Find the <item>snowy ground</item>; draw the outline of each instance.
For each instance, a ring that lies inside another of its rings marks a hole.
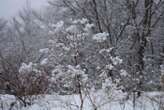
[[[83,110],[95,110],[95,106],[97,109],[98,110],[134,110],[132,100],[123,100],[123,98],[118,95],[112,96],[108,94],[108,96],[102,92],[97,92],[99,93],[92,93],[92,95],[84,97],[84,101]],[[15,110],[80,110],[80,100],[79,95],[69,95],[65,96],[53,95],[45,95],[45,96],[35,101],[35,102],[36,103],[31,106],[23,108],[19,108],[18,105]],[[162,103],[162,95],[164,98],[164,93],[156,92],[153,92],[149,93],[145,93],[136,101],[135,110],[162,110],[160,107],[164,106],[164,105],[160,104]],[[1,108],[0,110],[9,110],[10,106],[11,103],[14,102],[15,98],[12,96],[7,95],[3,95],[2,97],[1,95]]]

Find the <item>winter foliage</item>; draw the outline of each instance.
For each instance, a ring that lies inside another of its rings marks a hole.
[[[152,103],[159,108],[163,110],[163,100],[162,93],[151,95],[146,92],[160,91],[164,91],[164,40],[163,36],[164,22],[163,18],[164,12],[164,0],[49,0],[49,5],[44,9],[43,14],[31,9],[25,9],[16,17],[9,21],[0,19],[0,93],[5,94],[14,96],[13,103],[11,102],[9,110],[18,110],[17,105],[23,110],[34,109],[39,109],[46,102],[50,104],[48,110],[58,109],[58,107],[62,109],[66,108],[74,110],[106,110],[108,106],[112,103],[111,109],[118,109],[116,105],[128,110],[133,108],[134,110],[145,109],[149,109]],[[52,103],[50,97],[56,96],[52,101],[60,100],[61,102]],[[41,105],[37,105],[41,95]],[[73,96],[78,103],[73,102]],[[50,105],[52,104],[59,105],[55,107]],[[127,102],[131,104],[131,106],[127,106]],[[45,100],[43,99],[42,95],[45,95]],[[2,94],[2,103],[4,100]],[[43,110],[48,109],[43,107]],[[155,106],[154,110],[158,108]]]

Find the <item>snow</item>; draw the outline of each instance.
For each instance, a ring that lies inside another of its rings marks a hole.
[[[48,30],[48,35],[54,35],[56,33],[54,31],[50,30],[49,32]]]
[[[86,24],[85,29],[84,27],[84,31],[89,32],[92,27],[94,27],[94,24]]]
[[[126,77],[128,74],[126,70],[122,69],[120,71],[120,75]]]
[[[113,49],[114,48],[110,48],[106,49],[102,49],[98,52],[101,54],[104,52],[110,53]]]
[[[55,32],[61,32],[59,31],[63,30],[64,22],[62,21],[60,21],[56,24],[52,24],[52,27],[55,27]]]
[[[106,69],[107,69],[111,70],[115,67],[111,64],[107,65],[106,64]]]
[[[83,75],[84,73],[85,72],[81,70],[77,67],[71,66],[73,65],[69,65],[67,66],[69,70],[67,71],[70,72],[71,72],[75,75]]]
[[[74,24],[79,24],[77,23],[84,24],[88,22],[89,21],[85,18],[81,18],[83,19],[78,19],[73,21]]]
[[[49,52],[49,48],[43,48],[45,49],[40,49],[39,52],[45,54]]]
[[[42,60],[40,64],[42,65],[46,65],[48,63],[48,59],[46,58]]]
[[[36,68],[37,64],[31,62],[27,64],[26,63],[22,63],[22,64],[19,69],[19,73],[24,74],[32,72],[36,73],[40,73],[40,71]]]
[[[69,26],[66,30],[66,32],[74,34],[77,34],[79,31],[76,25],[73,25]]]
[[[111,59],[114,65],[117,65],[122,63],[124,61],[118,57],[119,56],[113,57],[111,55]]]
[[[100,43],[105,41],[106,39],[107,41],[107,37],[109,34],[105,32],[101,33],[98,33],[93,36],[92,39],[95,40],[95,41]]]
[[[73,35],[70,35],[66,36],[68,40],[73,40],[71,41],[75,40],[75,36]]]
[[[22,64],[19,70],[19,73],[28,73],[32,71],[33,69],[33,63],[31,61],[29,64],[23,63]]]
[[[126,95],[118,91],[118,92],[112,95],[107,94],[103,91],[101,90],[97,92],[93,91],[88,93],[90,94],[83,96],[84,101],[83,110],[94,110],[95,107],[97,107],[97,110],[134,110],[133,105],[132,99],[126,100],[124,99],[124,95]],[[53,94],[55,95],[46,95],[36,100],[34,104],[30,106],[21,108],[22,109],[12,109],[15,110],[80,110],[80,105],[81,103],[79,95],[66,95],[60,96],[62,95]],[[143,93],[141,97],[137,99],[136,100],[135,110],[159,110],[161,105],[159,105],[158,101],[162,101],[162,96],[164,93],[160,92],[150,92],[146,93]],[[1,95],[1,106],[3,105],[4,108],[2,109],[7,110],[9,107],[10,103],[14,102],[15,100],[16,99],[12,96],[8,95]],[[1,107],[0,110],[2,110]],[[3,104],[2,102],[3,100]]]

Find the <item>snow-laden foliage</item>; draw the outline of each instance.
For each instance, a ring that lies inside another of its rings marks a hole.
[[[101,42],[99,43],[106,41],[108,36],[109,36],[109,34],[104,32],[105,33],[100,33],[96,34],[93,36],[93,40],[97,41],[95,42]]]
[[[19,70],[19,73],[23,74],[27,73],[36,72],[37,74],[38,71],[35,66],[37,65],[35,63],[34,65],[31,61],[29,64],[22,63],[22,64]]]
[[[124,61],[122,67],[130,74],[128,80],[125,84],[131,86],[131,81],[135,84],[131,87],[127,88],[127,90],[135,88],[140,88],[141,90],[147,86],[153,85],[153,89],[155,88],[158,89],[159,85],[160,69],[159,65],[163,64],[163,22],[163,0],[114,0],[116,1],[110,0],[70,0],[66,1],[62,0],[50,0],[50,9],[62,10],[57,13],[51,11],[50,18],[62,19],[62,20],[67,22],[67,24],[70,19],[74,18],[76,19],[87,18],[89,22],[93,24],[94,28],[93,34],[95,35],[105,33],[108,35],[105,37],[98,37],[92,36],[92,38],[96,38],[95,45],[99,45],[99,48],[106,49],[111,48],[109,47],[114,47],[114,53],[121,57]],[[102,48],[102,47],[108,43],[108,47]],[[62,13],[61,16],[58,16],[58,13]],[[149,91],[152,87],[148,87]],[[54,22],[56,20],[50,20]]]
[[[108,98],[113,98],[113,95],[118,95],[124,93],[127,95],[126,99],[130,98],[133,94],[133,108],[135,108],[136,104],[135,102],[136,98],[142,95],[142,91],[162,90],[164,83],[163,67],[164,59],[163,27],[164,27],[163,19],[164,11],[164,0],[49,0],[49,4],[42,14],[30,9],[20,13],[18,18],[15,18],[9,23],[0,18],[0,89],[4,93],[14,95],[25,105],[30,103],[25,98],[34,95],[56,92],[63,95],[76,93],[79,97],[80,106],[78,106],[80,110],[83,109],[85,97],[89,97],[90,92],[93,93],[98,91],[102,91],[106,93]],[[91,97],[90,99],[94,110],[98,109]],[[99,94],[100,97],[105,95],[104,94]],[[98,97],[97,94],[94,98]]]
[[[69,22],[65,23],[60,21],[53,26],[54,30],[50,36],[52,40],[49,40],[49,44],[48,48],[42,49],[41,48],[40,52],[45,54],[46,57],[41,60],[40,64],[43,66],[51,68],[51,72],[50,76],[51,82],[51,88],[53,88],[56,92],[64,94],[75,92],[78,92],[78,81],[82,87],[83,88],[87,88],[89,89],[94,88],[101,89],[106,81],[109,80],[114,84],[115,84],[115,90],[117,85],[118,86],[122,86],[122,88],[119,90],[123,89],[123,87],[121,81],[127,74],[126,70],[121,70],[120,66],[122,65],[123,61],[120,57],[113,54],[114,48],[110,46],[107,42],[107,37],[110,35],[106,32],[94,34],[93,33],[94,29],[94,25],[89,23],[88,19],[82,18],[83,19],[70,20]],[[61,31],[56,31],[59,27]]]

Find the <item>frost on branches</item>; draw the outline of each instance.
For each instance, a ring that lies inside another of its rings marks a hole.
[[[45,53],[47,57],[42,60],[41,62],[42,66],[48,66],[48,68],[51,68],[51,74],[50,78],[51,82],[51,86],[57,93],[64,94],[72,93],[77,92],[78,88],[77,86],[78,82],[79,82],[82,87],[85,88],[91,89],[92,88],[99,89],[104,88],[109,88],[110,85],[113,88],[117,88],[121,90],[123,88],[121,82],[128,74],[125,70],[120,67],[122,65],[123,61],[119,56],[113,54],[114,48],[109,45],[110,44],[106,42],[109,35],[110,34],[106,32],[94,34],[94,25],[89,23],[88,19],[83,18],[83,19],[72,20],[72,18],[69,22],[65,23],[60,21],[56,24],[54,26],[54,31],[51,33],[55,33],[54,34],[50,36],[52,40],[49,40],[49,47],[44,49],[41,49],[40,52]],[[108,87],[105,87],[104,84],[108,82],[112,82],[108,84]],[[115,87],[111,85],[111,83],[116,86]],[[59,30],[57,29],[60,28]]]
[[[107,40],[107,36],[109,36],[109,34],[104,32],[105,33],[98,33],[93,36],[93,40],[97,41],[95,42],[101,42],[99,43],[106,41]]]
[[[19,73],[24,74],[33,72],[37,72],[36,73],[40,71],[36,69],[36,67],[37,65],[32,63],[31,61],[29,64],[23,63],[22,64],[20,68],[19,69]]]

